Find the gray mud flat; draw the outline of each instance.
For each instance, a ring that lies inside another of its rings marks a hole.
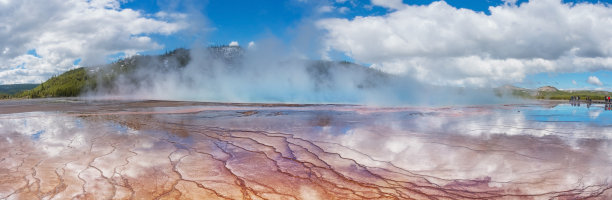
[[[155,199],[406,199],[612,199],[612,112],[603,106],[579,107],[564,104],[504,105],[461,107],[408,107],[394,108],[340,105],[229,104],[213,103],[150,101],[84,101],[76,99],[0,101],[0,199]]]

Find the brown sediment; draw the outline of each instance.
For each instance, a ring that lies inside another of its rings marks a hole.
[[[258,111],[250,110],[251,111],[238,112],[240,113],[244,116],[250,116],[258,113]]]
[[[541,137],[525,134],[510,135],[506,134],[480,135],[438,133],[436,128],[416,131],[394,126],[420,117],[456,119],[494,113],[491,108],[441,109],[431,116],[418,115],[389,121],[385,116],[393,111],[375,108],[376,112],[361,108],[338,108],[335,114],[321,113],[303,108],[297,113],[284,112],[280,115],[278,109],[255,109],[224,105],[215,108],[195,107],[191,103],[171,102],[126,103],[135,107],[98,106],[111,109],[96,111],[85,106],[60,105],[54,108],[63,112],[43,112],[32,115],[4,115],[0,117],[0,199],[287,199],[603,199],[612,198],[610,181],[612,168],[610,151],[612,144],[608,138],[577,138],[568,143],[567,138],[559,137],[553,128],[526,124],[512,128],[525,131],[551,131],[550,135]],[[497,128],[485,123],[462,128],[450,122],[448,129],[480,132]]]

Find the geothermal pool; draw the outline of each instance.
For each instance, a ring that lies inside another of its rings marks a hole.
[[[602,105],[574,106],[558,102],[538,102],[531,104],[442,107],[375,107],[343,105],[233,104],[154,101],[91,101],[75,99],[45,99],[37,100],[0,101],[0,199],[315,199],[575,199],[579,198],[612,199],[612,113]]]

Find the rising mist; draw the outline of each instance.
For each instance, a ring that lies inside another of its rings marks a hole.
[[[89,74],[97,78],[98,85],[85,94],[86,97],[105,98],[149,99],[257,103],[327,103],[381,105],[385,106],[408,105],[443,105],[500,103],[516,100],[490,88],[463,88],[436,86],[419,82],[404,76],[389,74],[376,69],[349,62],[309,60],[290,54],[278,45],[261,44],[256,47],[243,48],[238,46],[195,47],[190,50],[179,49],[160,56],[136,56],[124,59],[110,65],[90,69]]]

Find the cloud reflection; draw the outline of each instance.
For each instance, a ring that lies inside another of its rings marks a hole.
[[[225,106],[190,105],[191,112],[178,112],[186,107],[173,107],[158,101],[140,109],[137,102],[127,113],[101,109],[94,112],[73,113],[79,106],[66,107],[63,113],[37,112],[0,115],[0,167],[0,175],[4,181],[0,182],[0,198],[27,198],[37,196],[52,198],[244,198],[248,196],[266,198],[301,198],[317,196],[321,198],[426,198],[430,197],[465,198],[519,198],[523,197],[552,198],[563,195],[579,198],[593,196],[610,197],[612,162],[609,122],[597,121],[611,116],[609,112],[600,111],[597,119],[590,116],[593,111],[561,105],[549,107],[537,105],[523,105],[435,108],[397,108],[391,109],[354,106],[303,107]]]

